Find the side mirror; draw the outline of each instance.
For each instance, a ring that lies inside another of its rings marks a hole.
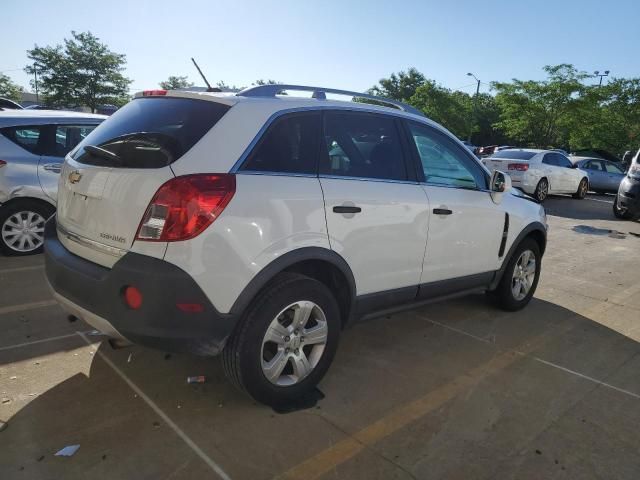
[[[495,170],[491,176],[490,185],[491,196],[494,203],[499,204],[502,198],[502,194],[508,191],[512,188],[512,183],[511,179],[509,175],[499,170]]]
[[[495,170],[491,177],[491,184],[490,188],[492,192],[499,193],[504,193],[512,188],[512,184],[510,176],[499,170]]]

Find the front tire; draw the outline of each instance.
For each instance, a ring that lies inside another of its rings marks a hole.
[[[222,356],[225,373],[232,383],[258,401],[271,406],[281,405],[300,397],[314,389],[328,369],[336,353],[341,326],[340,311],[334,296],[325,285],[307,276],[291,273],[281,273],[251,303],[241,323],[225,346]]]
[[[578,199],[584,199],[587,193],[588,189],[588,180],[584,177],[580,182],[578,188],[578,190],[573,194],[573,198]]]
[[[536,241],[531,238],[525,238],[518,246],[515,250],[509,261],[498,286],[492,295],[497,301],[499,306],[506,311],[516,311],[525,307],[530,301],[537,287],[541,268],[541,258],[540,249]]]
[[[618,202],[618,195],[616,195],[613,205],[613,212],[615,217],[619,219],[626,220],[630,219],[632,217],[629,213],[626,208],[619,207]]]
[[[547,178],[542,178],[538,183],[534,192],[534,197],[537,201],[541,203],[547,198],[549,189],[549,184]]]
[[[14,201],[0,208],[0,252],[8,256],[22,256],[42,253],[44,240],[44,226],[47,219],[55,212],[55,208],[47,203],[34,200],[25,199]]]

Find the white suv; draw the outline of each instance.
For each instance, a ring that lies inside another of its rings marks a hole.
[[[482,161],[491,171],[500,170],[507,171],[512,178],[513,185],[528,194],[532,195],[540,202],[544,201],[549,194],[570,194],[577,199],[584,199],[589,188],[588,174],[570,161],[568,157],[562,153],[552,150],[524,149],[505,149],[497,152]]]
[[[475,291],[489,291],[508,311],[525,307],[536,289],[546,240],[546,218],[542,206],[510,189],[510,178],[499,171],[491,175],[453,135],[405,104],[353,92],[300,86],[268,85],[249,89],[234,95],[157,90],[144,92],[102,124],[67,156],[60,179],[57,217],[46,223],[45,242],[47,277],[59,302],[69,311],[112,337],[161,349],[208,355],[221,354],[228,378],[258,400],[272,405],[295,397],[314,387],[326,372],[336,351],[341,330],[354,319],[418,305],[437,298]],[[327,93],[375,100],[377,104],[328,100]],[[311,99],[278,94],[284,91],[313,91]]]

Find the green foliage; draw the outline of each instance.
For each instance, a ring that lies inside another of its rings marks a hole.
[[[169,90],[175,90],[179,89],[192,87],[194,84],[188,81],[186,76],[169,76],[167,80],[160,82],[159,84],[162,89]]]
[[[128,86],[132,81],[122,75],[127,56],[113,52],[95,36],[89,32],[78,33],[71,31],[72,39],[64,39],[64,45],[40,47],[36,45],[33,49],[27,51],[27,56],[33,63],[25,67],[26,73],[33,74],[37,71],[40,91],[44,94],[46,104],[55,106],[70,107],[87,106],[93,113],[100,104],[122,105],[128,101]]]
[[[20,101],[23,89],[12,81],[7,75],[0,73],[0,97],[7,98],[16,101]]]
[[[581,82],[589,77],[586,73],[578,71],[572,65],[563,64],[544,67],[549,79],[542,81],[524,81],[515,79],[510,83],[493,82],[492,86],[496,93],[496,101],[500,109],[500,121],[496,123],[496,127],[504,131],[507,136],[522,145],[547,146],[568,146],[570,137],[571,117],[575,111],[584,87]]]
[[[416,69],[412,67],[406,72],[400,71],[398,74],[392,73],[389,78],[380,79],[378,84],[369,89],[369,93],[404,102],[408,102],[415,94],[419,87],[427,83],[426,77]]]

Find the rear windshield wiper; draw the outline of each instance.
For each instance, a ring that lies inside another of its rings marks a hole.
[[[116,154],[110,151],[100,147],[92,145],[86,145],[82,148],[88,152],[93,155],[105,159],[109,160],[121,166],[123,162],[122,158]]]

